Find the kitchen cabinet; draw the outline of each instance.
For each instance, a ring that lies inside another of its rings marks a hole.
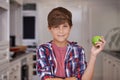
[[[15,62],[15,63],[10,65],[9,74],[9,80],[21,80],[21,73],[20,75],[21,70],[21,66],[20,62]]]
[[[16,58],[12,60],[9,64],[9,80],[30,80],[30,79],[29,76],[30,78],[29,74],[30,70],[29,72],[30,68],[29,70],[29,56],[32,54],[28,53],[23,53],[25,54],[20,55]]]
[[[103,54],[103,80],[120,80],[120,66],[119,68],[120,64],[120,59],[117,58],[112,56],[113,55],[107,54]]]
[[[2,65],[8,62],[9,56],[9,0],[0,0],[0,65]]]
[[[10,2],[15,2],[20,5],[23,5],[23,0],[10,0]]]
[[[15,37],[15,45],[21,45],[22,43],[22,0],[10,0],[10,34],[8,35],[13,36]]]
[[[30,60],[28,60],[29,70],[29,80],[38,80],[39,78],[36,72],[36,53],[35,52],[31,52],[31,56],[30,54],[28,59]]]
[[[9,80],[9,64],[7,62],[6,64],[0,65],[0,80]]]
[[[0,41],[9,41],[9,0],[0,0]]]
[[[0,41],[0,65],[1,65],[5,64],[9,62],[9,43],[5,41]]]

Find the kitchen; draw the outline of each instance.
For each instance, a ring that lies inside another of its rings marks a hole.
[[[120,33],[120,0],[67,0],[53,0],[55,1],[47,0],[0,0],[0,80],[38,80],[38,76],[36,75],[35,62],[35,47],[52,39],[50,34],[48,30],[47,29],[47,15],[49,11],[53,8],[58,6],[62,6],[68,8],[73,14],[73,27],[70,35],[69,40],[74,41],[76,41],[85,48],[86,52],[87,60],[89,60],[89,52],[91,45],[91,38],[96,35],[100,35],[104,36],[107,42],[105,48],[105,50],[96,58],[98,58],[95,65],[95,69],[94,78],[93,80],[120,80],[120,67],[119,69],[120,63],[120,59],[119,55],[120,51],[120,37],[119,39]],[[33,24],[31,22],[27,25],[34,25],[36,27],[32,27],[32,31],[30,30],[31,35],[24,35],[30,32],[29,31],[24,29],[26,29],[27,28],[25,23],[28,19],[32,19]],[[75,35],[78,34],[80,35]],[[112,37],[115,36],[117,37]]]

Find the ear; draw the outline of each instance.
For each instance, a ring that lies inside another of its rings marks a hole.
[[[51,29],[52,28],[48,26],[48,30],[50,31]]]
[[[72,29],[72,26],[69,28]]]

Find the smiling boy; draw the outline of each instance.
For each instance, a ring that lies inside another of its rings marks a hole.
[[[36,62],[37,70],[37,74],[38,72],[40,79],[38,80],[92,80],[94,69],[94,67],[97,55],[103,50],[105,43],[105,42],[104,38],[101,38],[100,42],[97,42],[95,46],[94,44],[91,49],[91,54],[90,59],[87,66],[86,59],[84,49],[75,42],[68,41],[68,39],[71,29],[73,25],[72,24],[72,15],[70,11],[65,8],[61,7],[56,7],[58,8],[54,8],[48,15],[48,28],[52,35],[53,39],[53,40],[44,44],[40,45],[37,51],[37,64]],[[100,47],[95,47],[98,46]]]

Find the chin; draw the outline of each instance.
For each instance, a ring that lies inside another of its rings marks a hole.
[[[66,40],[58,40],[58,42],[64,42],[68,40]]]

